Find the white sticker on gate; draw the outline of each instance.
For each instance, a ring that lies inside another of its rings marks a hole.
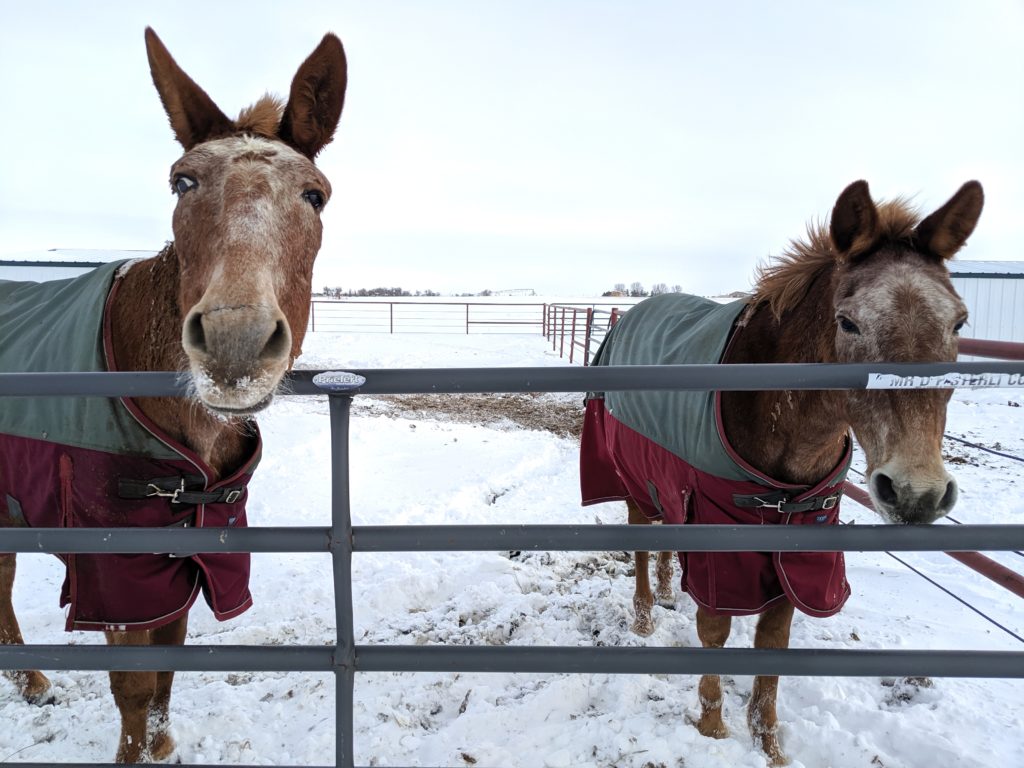
[[[924,389],[947,388],[979,388],[1024,387],[1024,373],[965,373],[951,372],[933,376],[908,376],[893,374],[868,373],[866,389]]]

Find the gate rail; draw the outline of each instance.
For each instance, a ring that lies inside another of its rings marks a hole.
[[[334,646],[236,646],[194,645],[185,647],[81,646],[0,646],[0,669],[330,671],[336,675],[336,766],[353,767],[353,695],[356,672],[391,671],[531,672],[863,676],[936,676],[1024,678],[1024,652],[797,649],[715,649],[551,647],[473,647],[356,645],[353,638],[351,564],[354,552],[538,549],[551,550],[803,551],[1024,550],[1024,525],[811,527],[661,526],[351,526],[348,459],[349,410],[354,394],[640,390],[663,389],[711,390],[822,389],[865,388],[869,373],[892,373],[904,376],[1002,376],[1024,387],[1024,363],[958,363],[954,364],[644,366],[561,369],[540,368],[377,370],[328,376],[332,454],[332,526],[326,527],[223,529],[4,529],[3,552],[324,552],[332,555],[338,637]],[[0,396],[145,396],[185,394],[185,383],[174,373],[23,373],[0,375]],[[291,391],[300,394],[323,393],[310,372],[297,372],[291,378]]]

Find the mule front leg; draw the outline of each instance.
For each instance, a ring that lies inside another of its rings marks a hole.
[[[12,598],[16,566],[16,554],[0,554],[0,644],[24,645],[23,639],[13,607]],[[11,670],[3,672],[4,677],[10,679],[20,693],[28,702],[36,704],[48,704],[53,702],[50,682],[41,672],[34,670]]]
[[[149,748],[152,759],[157,761],[164,760],[172,754],[175,748],[175,742],[169,731],[169,707],[174,676],[174,671],[162,671],[157,673],[154,695],[149,707],[148,719],[149,735]],[[186,637],[188,616],[186,614],[173,622],[150,632],[153,645],[183,645]]]
[[[135,763],[151,761],[147,738],[147,723],[151,704],[156,690],[157,672],[149,671],[111,671],[109,675],[111,690],[121,717],[121,731],[116,758],[117,763]],[[106,638],[109,645],[150,645],[152,640],[150,631],[135,631],[119,632],[107,631]]]
[[[657,584],[655,594],[658,604],[664,607],[674,607],[674,596],[673,577],[674,573],[673,562],[676,553],[670,552],[659,552],[657,557],[656,570]]]
[[[650,584],[649,573],[649,553],[645,551],[638,551],[634,553],[635,565],[635,588],[633,602],[635,618],[631,629],[635,634],[646,637],[652,634],[654,630],[652,614],[654,599]],[[628,524],[648,525],[650,521],[632,500],[627,500],[628,516]]]
[[[727,737],[729,732],[722,718],[723,699],[720,676],[707,674],[701,677],[698,690],[701,707],[701,715],[696,727],[703,736],[719,739]],[[727,640],[731,630],[731,617],[714,615],[699,606],[697,610],[697,627],[698,635],[704,648],[722,648]]]
[[[785,765],[789,761],[778,743],[776,702],[779,676],[756,676],[747,715],[750,732],[773,766]],[[792,620],[794,613],[794,605],[787,600],[779,603],[761,616],[757,625],[755,637],[755,648],[783,649],[788,647]]]

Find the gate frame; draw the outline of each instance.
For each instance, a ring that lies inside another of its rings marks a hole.
[[[4,529],[5,552],[129,552],[178,551],[223,552],[330,552],[333,565],[337,635],[335,646],[0,646],[0,669],[330,671],[336,678],[336,767],[353,768],[353,706],[356,671],[572,672],[692,674],[866,676],[941,676],[1024,678],[1024,651],[870,651],[823,649],[718,649],[710,655],[703,649],[479,646],[457,647],[356,646],[353,635],[351,565],[353,552],[405,551],[666,549],[682,551],[840,551],[1010,550],[1024,548],[1024,525],[948,526],[859,526],[847,528],[708,526],[691,527],[571,526],[351,526],[348,455],[349,413],[354,394],[429,392],[583,391],[660,389],[733,390],[863,388],[869,372],[924,376],[942,373],[1007,373],[1024,379],[1024,365],[1017,363],[958,363],[952,364],[734,365],[635,366],[567,369],[535,368],[386,370],[362,371],[366,385],[329,393],[332,460],[332,524],[330,528],[170,529]],[[0,396],[142,396],[183,394],[185,383],[172,373],[116,373],[40,374],[0,374]],[[294,394],[322,394],[309,371],[292,375]]]

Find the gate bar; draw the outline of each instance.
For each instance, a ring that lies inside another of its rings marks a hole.
[[[653,527],[621,525],[525,525],[359,526],[354,529],[355,552],[435,551],[586,551],[645,550],[654,551],[727,552],[936,551],[1008,551],[1024,548],[1024,525],[1001,524],[961,526],[909,525],[860,525],[847,527],[802,525],[729,526],[723,525],[662,525]]]
[[[1024,651],[843,649],[659,648],[645,647],[431,646],[357,645],[353,647],[354,669],[361,673],[376,672],[552,673],[785,675],[834,677],[903,677],[910,676],[994,678],[1024,678]],[[333,646],[67,646],[61,645],[19,646],[1,645],[0,669],[84,670],[239,671],[337,672],[339,667]]]
[[[367,369],[352,372],[368,379],[360,394],[381,394],[639,391],[666,390],[691,391],[835,390],[866,388],[868,374],[931,377],[958,374],[974,375],[1006,374],[1014,380],[997,385],[1001,387],[1024,387],[1024,363],[995,361],[946,363],[728,364],[635,366],[388,369]],[[189,379],[175,372],[70,372],[58,376],[53,373],[0,373],[0,396],[28,396],[37,397],[74,395],[107,397],[188,396]],[[286,382],[287,392],[300,395],[323,394],[311,381],[320,371],[293,371]]]
[[[882,650],[706,648],[455,646],[409,646],[376,645],[358,647],[357,662],[359,672],[449,672],[482,673],[508,672],[529,673],[782,675],[787,676],[871,677],[912,677],[1024,678],[1024,652],[944,650]]]
[[[637,366],[472,368],[370,369],[354,371],[368,380],[359,394],[476,393],[645,391],[664,390],[693,391],[833,390],[866,388],[869,374],[892,374],[901,376],[932,377],[959,374],[963,375],[1006,374],[1013,380],[1000,387],[1024,387],[1024,362],[993,361],[961,363],[730,364]],[[313,371],[294,371],[289,381],[292,393],[302,395],[316,391],[307,383]]]
[[[954,526],[938,525],[775,526],[683,525],[638,526],[622,525],[515,525],[437,525],[353,526],[348,533],[354,552],[561,551],[637,551],[723,552],[944,551],[949,552],[1010,551],[1024,549],[1024,525],[996,524]],[[74,553],[230,552],[329,552],[338,544],[330,529],[317,527],[256,527],[240,529],[154,529],[132,528],[90,529],[37,528],[3,529],[0,539],[1,552]]]

